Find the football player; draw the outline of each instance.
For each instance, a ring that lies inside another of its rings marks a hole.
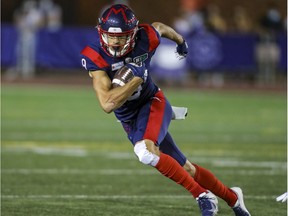
[[[149,72],[150,61],[160,43],[162,37],[168,38],[177,44],[176,51],[181,57],[186,57],[188,50],[188,46],[183,37],[170,27],[160,22],[155,22],[151,24],[140,24],[133,11],[127,6],[121,4],[117,4],[106,9],[99,20],[97,28],[97,33],[94,38],[94,42],[86,46],[81,53],[81,61],[83,66],[89,73],[93,80],[93,86],[102,109],[107,113],[114,112],[117,119],[121,122],[128,137],[134,147],[134,151],[141,163],[152,166],[156,169],[163,175],[186,188],[198,202],[202,216],[211,216],[216,215],[218,208],[218,202],[216,196],[222,198],[233,210],[236,216],[251,216],[244,204],[242,191],[239,187],[229,188],[222,183],[208,170],[198,165],[192,163],[188,160],[177,146],[168,130],[169,125],[172,118],[172,109],[170,104],[164,94],[151,79]],[[113,88],[111,82],[117,70],[125,65],[134,75],[131,81],[120,87]]]

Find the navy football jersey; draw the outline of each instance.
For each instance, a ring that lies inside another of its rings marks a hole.
[[[158,91],[158,87],[154,84],[151,78],[149,73],[149,69],[151,58],[154,54],[157,48],[160,43],[161,38],[158,32],[151,25],[147,24],[139,25],[139,29],[136,35],[136,41],[134,49],[126,55],[122,57],[112,57],[105,53],[100,44],[99,34],[97,34],[94,41],[83,49],[81,53],[81,58],[82,66],[88,71],[95,71],[100,70],[105,71],[111,80],[112,80],[116,71],[121,67],[127,63],[133,62],[135,63],[144,62],[146,67],[148,71],[148,76],[145,80],[125,103],[119,108],[114,111],[117,119],[123,122],[128,121],[134,118],[137,114],[139,108],[149,100]]]

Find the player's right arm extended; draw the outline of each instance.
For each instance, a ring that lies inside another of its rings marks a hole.
[[[171,27],[160,22],[155,22],[151,25],[157,30],[161,37],[164,37],[169,39],[177,43],[176,51],[179,55],[180,59],[187,56],[188,52],[188,45],[183,37],[172,28]]]
[[[135,77],[129,82],[123,86],[115,88],[112,88],[111,81],[107,75],[105,71],[90,71],[90,75],[92,76],[93,82],[93,87],[101,107],[106,113],[110,113],[124,104],[126,101],[133,93],[143,81],[140,77]]]
[[[185,42],[183,37],[172,28],[169,26],[160,22],[155,22],[151,25],[157,30],[161,37],[164,37],[169,39],[173,41],[178,44],[178,45],[183,43],[184,42]]]

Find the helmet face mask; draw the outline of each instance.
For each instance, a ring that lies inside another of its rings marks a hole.
[[[122,57],[128,53],[134,48],[135,44],[135,40],[136,34],[138,30],[138,21],[131,9],[124,5],[118,4],[119,5],[114,5],[107,9],[99,20],[98,30],[100,37],[100,42],[103,49],[109,56],[118,57]]]
[[[98,30],[100,34],[100,41],[101,45],[104,50],[108,55],[116,57],[120,57],[125,55],[133,49],[135,44],[135,38],[138,28],[135,28],[134,30],[130,32],[116,33],[107,32],[102,30],[103,29],[98,29]]]

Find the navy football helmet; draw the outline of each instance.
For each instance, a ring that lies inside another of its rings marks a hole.
[[[100,41],[101,45],[104,50],[109,56],[118,57],[122,57],[128,53],[134,48],[135,44],[135,39],[138,28],[138,22],[139,22],[134,13],[130,8],[125,5],[121,4],[117,4],[107,8],[99,19],[99,23],[97,27],[100,37]]]

